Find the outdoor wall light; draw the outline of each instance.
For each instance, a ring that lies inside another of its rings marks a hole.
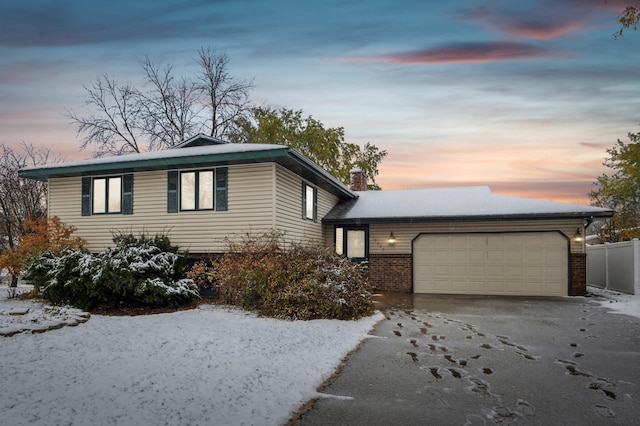
[[[388,244],[392,245],[395,244],[396,240],[395,236],[394,236],[393,232],[391,232],[387,240]]]
[[[581,229],[579,226],[576,230],[576,232],[573,238],[574,241],[579,242],[583,241],[584,239],[582,235]]]

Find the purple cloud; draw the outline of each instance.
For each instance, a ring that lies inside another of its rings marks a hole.
[[[467,43],[455,44],[428,49],[400,53],[386,54],[370,57],[348,58],[347,61],[356,62],[385,62],[408,65],[455,63],[482,63],[526,60],[566,56],[566,53],[550,51],[534,45],[508,42],[484,42],[480,43]]]

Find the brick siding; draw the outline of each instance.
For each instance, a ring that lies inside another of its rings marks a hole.
[[[369,258],[369,279],[375,290],[412,293],[412,254],[371,254]]]
[[[367,191],[367,176],[362,170],[358,169],[352,169],[350,176],[350,183],[349,188],[354,191]]]
[[[569,295],[574,296],[579,296],[587,294],[586,287],[586,253],[571,253],[571,263],[570,267],[571,273],[571,279]]]

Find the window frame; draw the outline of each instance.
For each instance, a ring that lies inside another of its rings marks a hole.
[[[311,221],[316,222],[318,221],[318,188],[305,182],[302,182],[302,219]],[[313,213],[309,216],[309,210]],[[311,198],[308,196],[311,195]]]
[[[369,229],[368,225],[360,225],[346,226],[336,225],[334,228],[334,245],[336,253],[348,258],[353,261],[360,263],[368,260],[369,256]],[[354,231],[364,232],[364,257],[348,257],[349,249],[348,243],[349,241],[349,233]],[[340,231],[342,233],[341,238],[337,237]],[[342,243],[341,247],[337,247],[340,240]]]
[[[203,211],[216,211],[216,174],[215,169],[202,169],[200,170],[187,170],[179,172],[179,210],[184,212]],[[201,198],[201,190],[203,189],[200,183],[201,181],[200,174],[211,173],[212,175],[211,179],[210,194],[212,200],[211,207],[200,207]],[[183,185],[184,183],[183,176],[190,174],[194,174],[193,187],[194,188],[189,190],[189,195],[192,195],[193,208],[184,208],[184,196],[188,193],[184,189]]]
[[[228,167],[215,167],[210,168],[179,170],[169,170],[167,174],[167,213],[193,212],[204,211],[228,211]],[[210,194],[212,201],[212,207],[207,207],[203,208],[200,206],[201,196],[200,173],[212,173],[211,180],[211,190]],[[183,174],[194,174],[193,189],[189,189],[189,192],[193,198],[193,204],[194,208],[183,208],[183,195],[187,193],[183,185]]]
[[[81,179],[81,216],[105,215],[126,214],[133,214],[133,174],[121,174],[117,175],[93,176],[83,176]],[[115,179],[119,180],[119,185],[116,184],[119,191],[118,206],[118,210],[110,209],[110,192],[116,188],[112,183]],[[96,197],[101,198],[104,205],[104,210],[96,211]],[[98,192],[96,189],[96,182],[103,181],[105,187]]]

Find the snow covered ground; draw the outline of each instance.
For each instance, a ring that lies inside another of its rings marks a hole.
[[[602,307],[609,309],[615,313],[624,314],[640,318],[640,294],[632,295],[609,290],[592,287],[588,287],[588,291],[597,297]]]
[[[4,425],[53,425],[70,424],[131,425],[136,424],[197,425],[204,424],[245,425],[277,425],[285,423],[303,403],[319,395],[316,388],[333,373],[343,357],[357,345],[383,316],[379,314],[354,322],[320,320],[291,322],[257,317],[244,311],[203,304],[197,309],[166,314],[131,317],[114,317],[94,315],[85,323],[36,334],[44,325],[67,324],[74,319],[83,318],[81,311],[70,309],[51,310],[38,301],[8,299],[7,286],[0,288],[0,330],[25,330],[10,337],[0,337],[0,423]],[[640,317],[640,297],[589,287],[596,301],[614,312]]]
[[[59,425],[64,424],[137,425],[141,424],[168,425],[277,425],[285,423],[302,404],[318,395],[316,388],[333,373],[343,357],[357,345],[383,316],[379,313],[359,321],[316,320],[292,322],[263,318],[238,310],[204,304],[197,309],[173,313],[131,317],[92,316],[87,322],[37,334],[30,332],[29,323],[34,330],[44,321],[56,321],[55,315],[45,314],[46,307],[37,302],[7,299],[7,289],[0,287],[0,330],[18,326],[27,330],[9,337],[0,337],[0,422],[4,425]],[[29,309],[27,321],[23,315],[9,315]]]

